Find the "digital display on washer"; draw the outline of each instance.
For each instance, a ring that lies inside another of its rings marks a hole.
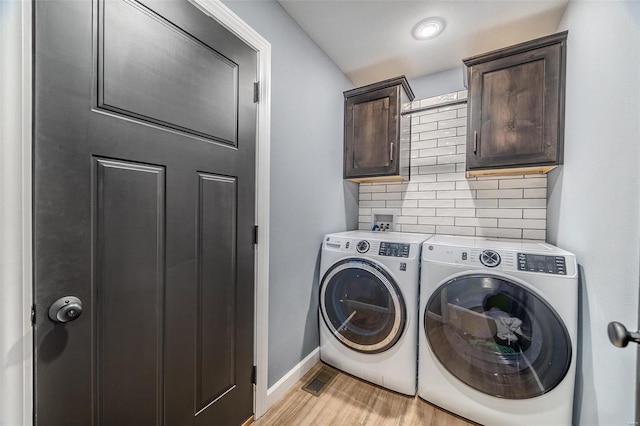
[[[549,273],[552,274],[566,275],[566,267],[565,258],[562,256],[554,256],[538,255],[522,253],[518,253],[518,270],[525,271]]]
[[[385,256],[402,257],[408,258],[409,256],[410,244],[394,243],[384,242],[380,242],[379,255]]]

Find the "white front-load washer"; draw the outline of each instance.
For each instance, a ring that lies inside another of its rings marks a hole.
[[[575,255],[545,243],[525,240],[493,240],[482,238],[445,236],[436,235],[423,245],[421,274],[418,395],[429,402],[468,419],[486,425],[572,425],[572,418],[577,346],[578,278]]]
[[[320,357],[322,361],[352,375],[394,391],[409,395],[415,395],[417,378],[417,332],[420,256],[421,245],[430,235],[389,232],[351,231],[326,235],[322,244],[319,313]]]

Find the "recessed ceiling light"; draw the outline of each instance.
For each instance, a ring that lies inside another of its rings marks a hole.
[[[413,35],[416,39],[421,40],[425,40],[433,38],[440,34],[444,30],[445,26],[445,22],[442,18],[432,17],[423,20],[414,26],[413,31]]]

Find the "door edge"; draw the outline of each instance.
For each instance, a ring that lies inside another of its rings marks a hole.
[[[3,266],[0,270],[3,297],[0,297],[0,318],[6,328],[0,339],[0,353],[10,361],[0,368],[0,394],[4,395],[0,400],[0,424],[22,424],[28,426],[33,425],[33,338],[31,322],[32,293],[32,67],[32,0],[22,0],[18,2],[1,2],[0,8],[4,19],[0,30],[0,38],[8,54],[0,56],[0,68],[3,72],[3,95],[0,99],[0,107],[3,117],[0,135],[3,145],[0,160],[0,168],[3,172],[1,182],[0,203],[3,207],[0,222],[3,231],[0,238],[1,251],[0,261]]]

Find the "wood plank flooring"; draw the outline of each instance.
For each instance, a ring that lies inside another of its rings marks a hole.
[[[360,425],[375,426],[407,426],[411,425],[430,426],[471,426],[475,424],[440,409],[416,397],[408,397],[368,383],[341,372],[337,376],[317,398],[301,388],[324,364],[318,363],[279,401],[262,417],[253,423],[257,426],[284,426],[288,425],[305,426],[319,426],[323,425],[340,426]]]

